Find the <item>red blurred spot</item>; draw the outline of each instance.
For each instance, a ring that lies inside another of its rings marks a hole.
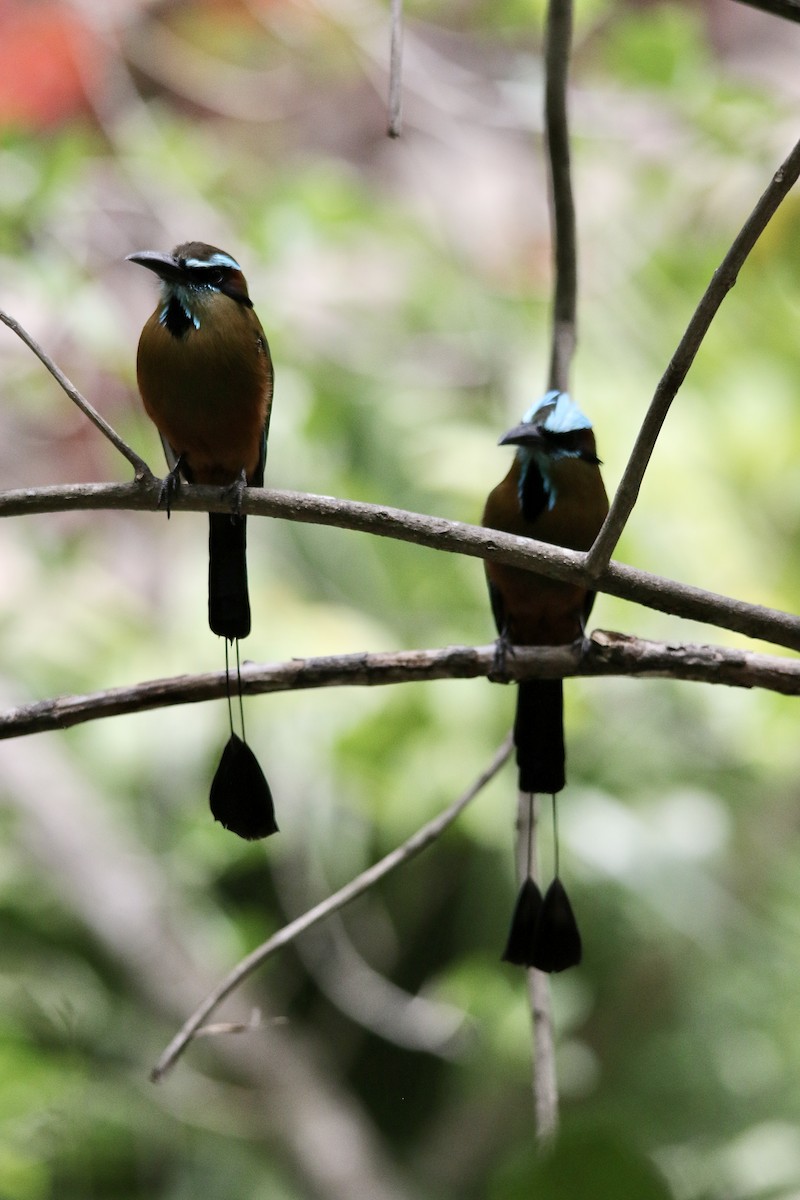
[[[88,108],[85,86],[87,79],[97,75],[105,57],[104,48],[88,27],[70,10],[56,2],[23,0],[0,0],[0,124],[39,128],[60,122]]]

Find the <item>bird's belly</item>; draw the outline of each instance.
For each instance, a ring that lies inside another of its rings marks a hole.
[[[252,371],[240,369],[239,364],[226,364],[225,370],[215,370],[208,362],[188,361],[177,355],[161,357],[158,372],[140,371],[139,384],[145,409],[177,456],[183,458],[187,473],[194,482],[224,485],[235,482],[244,470],[249,479],[256,472],[260,459],[262,438],[267,412],[267,396],[263,380]]]
[[[580,637],[583,631],[583,615],[586,602],[587,590],[581,586],[537,575],[530,572],[496,563],[487,563],[487,575],[502,597],[506,636],[514,643],[520,645],[559,645],[569,643]]]
[[[241,419],[245,416],[224,400],[205,403],[198,395],[190,405],[171,402],[168,413],[162,409],[157,422],[163,435],[177,456],[182,458],[192,481],[197,483],[225,485],[235,482],[244,470],[249,479],[258,466],[260,447],[260,432],[264,420]],[[155,420],[154,414],[146,403],[149,415]]]

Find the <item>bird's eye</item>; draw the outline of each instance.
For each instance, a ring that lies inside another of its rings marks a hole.
[[[208,282],[213,286],[218,286],[222,284],[225,278],[225,273],[220,269],[215,269],[208,272],[206,276]]]

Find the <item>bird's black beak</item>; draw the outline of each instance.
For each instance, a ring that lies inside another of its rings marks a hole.
[[[544,440],[540,425],[529,423],[521,423],[504,434],[499,440],[498,445],[512,444],[517,445],[532,445],[541,444]]]
[[[147,268],[155,273],[162,279],[168,281],[176,281],[184,278],[184,271],[180,263],[171,255],[148,251],[134,252],[126,256],[126,261],[130,261]]]

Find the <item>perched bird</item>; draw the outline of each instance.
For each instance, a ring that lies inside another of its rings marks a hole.
[[[241,268],[231,255],[206,243],[190,242],[177,246],[171,255],[145,251],[128,255],[128,260],[148,268],[160,278],[160,301],[141,332],[137,358],[137,379],[144,406],[160,433],[171,470],[164,489],[167,506],[181,476],[191,483],[231,486],[240,505],[244,485],[262,486],[273,388],[273,368],[266,336],[252,305]],[[239,513],[210,514],[208,611],[211,630],[231,641],[248,636],[251,625],[246,558],[246,517]]]
[[[488,496],[482,520],[484,526],[578,550],[589,549],[608,512],[608,501],[600,472],[592,425],[566,393],[550,391],[530,408],[519,425],[507,432],[498,444],[518,447],[508,474]],[[595,594],[584,587],[487,560],[486,571],[495,623],[503,642],[520,645],[558,645],[572,642],[582,634]],[[562,705],[562,680],[531,680],[519,684],[514,733],[520,792],[555,794],[565,786],[565,765]]]
[[[520,424],[501,437],[500,443],[518,447],[509,473],[489,495],[483,515],[484,526],[578,550],[589,549],[609,511],[591,424],[566,393],[551,390],[531,407]],[[493,611],[502,650],[508,645],[557,645],[572,642],[582,634],[595,595],[586,588],[487,560],[485,565]],[[503,960],[553,973],[580,963],[582,951],[579,929],[558,869],[558,840],[555,836],[555,876],[543,897],[532,875],[531,847],[529,842],[527,871],[517,899]],[[513,735],[520,792],[529,794],[529,822],[533,822],[533,793],[552,794],[555,826],[555,794],[565,787],[562,680],[529,680],[519,684]]]
[[[232,255],[203,242],[186,242],[169,254],[146,251],[130,254],[127,259],[154,272],[160,278],[160,300],[141,332],[137,358],[137,380],[145,409],[160,433],[170,469],[161,493],[168,510],[181,476],[189,483],[219,485],[232,491],[234,512],[209,514],[208,616],[211,630],[226,639],[226,677],[228,673],[228,642],[236,642],[237,679],[243,737],[234,734],[230,687],[227,694],[231,734],[212,782],[210,800],[214,818],[245,839],[264,838],[277,830],[270,788],[244,735],[238,640],[247,637],[251,628],[246,555],[246,519],[240,510],[245,485],[262,486],[273,391],[273,368],[266,336],[252,305],[242,270]]]
[[[518,446],[509,474],[490,492],[483,513],[484,526],[578,550],[588,550],[609,510],[590,422],[564,391],[549,391],[526,412],[521,423],[500,438],[500,445]],[[510,643],[519,646],[558,646],[581,636],[595,595],[586,588],[498,563],[486,563],[486,573],[502,650]],[[575,915],[558,873],[558,838],[555,834],[555,877],[543,897],[533,876],[529,841],[527,871],[518,895],[503,960],[543,971],[563,971],[581,962],[582,946]],[[529,793],[529,822],[533,824],[534,792],[542,792],[553,796],[553,823],[555,828],[555,794],[564,787],[564,731],[563,690],[560,679],[533,679],[518,685],[517,710],[513,731],[519,776],[519,791]]]

